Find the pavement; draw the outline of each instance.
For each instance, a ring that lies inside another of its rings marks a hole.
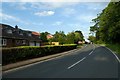
[[[36,64],[33,64],[25,67],[25,66],[18,68],[10,70],[3,72],[3,79],[6,78],[119,78],[119,67],[120,65],[119,58],[117,58],[113,52],[107,48],[103,46],[93,45],[95,44],[89,44],[91,45],[84,46],[84,48],[76,50],[76,51],[71,52],[67,55],[55,58],[53,58],[49,60],[37,62]]]

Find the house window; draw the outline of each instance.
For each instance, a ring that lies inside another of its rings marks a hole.
[[[2,45],[5,46],[6,46],[7,42],[7,40],[6,39],[2,39]]]
[[[22,40],[22,44],[26,44],[26,40]]]
[[[20,40],[16,40],[16,44],[20,44]]]
[[[12,30],[7,30],[7,33],[12,34]]]
[[[31,33],[28,33],[28,36],[31,36]]]
[[[0,46],[2,46],[2,38],[0,38]]]
[[[19,34],[22,35],[23,35],[22,31],[19,31]]]

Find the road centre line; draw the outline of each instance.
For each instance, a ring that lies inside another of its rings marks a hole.
[[[84,48],[88,46],[86,44]]]
[[[119,63],[120,63],[120,59],[118,57],[112,50],[107,47],[103,46],[110,51],[112,54],[113,52],[114,57],[115,56]]]
[[[72,68],[73,67],[85,59],[87,57],[85,57],[83,58],[72,65],[67,68],[68,69]]]
[[[89,54],[90,56],[93,52],[93,49]]]
[[[83,58],[75,63],[68,67],[67,69],[69,69],[73,67],[84,60],[86,57]],[[90,56],[92,54],[95,49],[95,45],[94,48],[89,54]],[[86,44],[85,48],[87,46]]]

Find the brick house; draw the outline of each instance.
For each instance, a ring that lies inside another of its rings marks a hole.
[[[23,30],[19,28],[17,27],[19,26],[15,26],[15,28],[9,25],[4,24],[0,24],[0,33],[1,31],[0,36],[0,46],[5,47],[9,47],[24,46],[40,46],[41,45],[40,34],[36,32],[31,31]]]

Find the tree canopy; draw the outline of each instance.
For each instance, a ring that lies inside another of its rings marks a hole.
[[[78,41],[84,41],[84,37],[81,31],[70,32],[67,34],[66,34],[62,31],[58,31],[60,32],[56,31],[53,37],[54,38],[52,38],[48,41],[55,42],[59,42],[61,44],[72,44],[76,43],[77,45]]]
[[[103,13],[101,13],[97,16],[98,17],[94,19],[91,21],[95,22],[95,25],[90,27],[90,31],[96,33],[96,40],[105,42],[106,43],[120,43],[120,36],[119,38],[120,34],[120,1],[118,2],[110,2],[106,8],[101,12]]]

